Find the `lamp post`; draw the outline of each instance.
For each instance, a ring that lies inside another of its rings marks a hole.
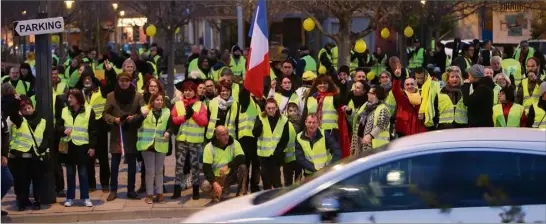
[[[118,3],[112,3],[112,6],[114,14],[114,33],[115,37],[114,40],[114,44],[117,51],[118,47],[117,45],[118,43],[117,36],[118,38],[118,33],[117,31],[118,27],[117,14],[117,10],[119,6]]]
[[[22,47],[23,63],[26,59],[26,55],[27,43],[26,45],[27,40],[26,36],[22,36],[24,37],[21,37],[23,43],[21,44],[23,45]],[[21,13],[22,16],[25,17],[27,13],[26,9],[25,11],[24,9]]]
[[[120,28],[121,32],[121,36],[123,37],[124,29],[123,31],[124,26],[123,21],[123,17],[125,16],[125,12],[126,11],[122,10],[119,12],[120,20],[122,20]],[[123,38],[120,38],[121,42],[121,46],[122,45],[126,44],[123,42],[125,42]],[[123,46],[119,47],[122,49],[123,49]]]
[[[68,24],[66,24],[66,25],[68,29],[66,29],[66,35],[68,48],[68,52],[72,51],[71,50],[71,40],[70,42],[71,30],[69,22]],[[74,2],[75,1],[65,1],[65,5],[68,12],[72,9]],[[61,45],[63,45],[62,41],[62,37],[61,40]]]
[[[420,35],[419,40],[421,43],[421,47],[426,50],[425,29],[425,16],[422,14],[425,14],[425,8],[426,2],[427,1],[424,0],[420,1],[421,5],[420,22]]]

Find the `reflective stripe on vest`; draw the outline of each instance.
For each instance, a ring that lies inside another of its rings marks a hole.
[[[394,116],[396,111],[397,104],[393,94],[392,90],[390,90],[387,96],[387,97],[384,102],[385,102],[384,104],[387,108],[389,111],[391,116]]]
[[[220,119],[218,119],[218,115],[219,105],[218,98],[215,98],[209,102],[209,106],[210,116],[209,121],[207,127],[206,137],[207,139],[211,139],[215,130],[217,121]],[[230,136],[231,136],[236,139],[236,135],[235,130],[236,132],[235,120],[237,116],[237,112],[238,106],[236,102],[233,102],[226,116],[226,121],[224,125],[228,130]]]
[[[189,118],[191,119],[185,121],[180,127],[177,136],[176,141],[184,141],[190,143],[204,143],[204,132],[205,128],[198,125],[193,118]],[[185,116],[186,112],[185,107],[183,101],[177,101],[175,104],[175,108],[178,116]],[[199,113],[201,109],[202,104],[199,100],[192,105],[193,113]]]
[[[336,46],[334,47],[333,47],[331,51],[332,53],[331,59],[334,69],[338,70],[338,47]]]
[[[541,108],[538,105],[538,103],[534,103],[533,106],[535,114],[534,122],[532,127],[534,128],[538,128],[545,129],[546,127],[546,111],[545,111]]]
[[[372,140],[372,149],[376,149],[386,144],[390,141],[390,136],[389,132],[390,128],[390,124],[389,124],[386,129],[381,131],[378,136],[374,136]],[[381,104],[375,109],[374,114],[374,125],[373,123],[374,128],[378,127],[378,123],[380,115],[381,110],[385,109],[389,110],[388,109],[385,105],[386,104]]]
[[[240,111],[239,113],[238,132],[238,138],[240,139],[244,137],[254,137],[252,133],[252,130],[257,117],[260,111],[260,109],[256,103],[255,102],[253,98],[250,99],[248,109],[244,113]]]
[[[533,104],[538,102],[540,97],[540,89],[539,85],[535,85],[532,95],[529,94],[529,80],[530,79],[526,78],[522,80],[521,85],[522,83],[523,98],[523,102],[522,106],[524,106],[526,114],[527,112],[528,114],[530,108]]]
[[[167,154],[169,145],[169,140],[164,138],[164,134],[167,129],[168,124],[170,115],[170,110],[164,107],[161,111],[161,116],[157,119],[151,110],[144,120],[141,126],[138,130],[138,137],[136,146],[138,151],[145,151],[149,149],[153,143],[153,148],[158,152]],[[143,110],[144,108],[149,109],[147,105],[140,109]]]
[[[332,158],[326,147],[325,135],[323,131],[319,129],[320,133],[321,133],[322,137],[315,142],[312,148],[309,141],[301,139],[301,137],[304,132],[299,133],[296,138],[298,143],[302,148],[306,159],[314,164],[314,166],[317,171],[321,169],[330,163]],[[305,170],[306,173],[311,174],[312,172],[308,170]]]
[[[464,105],[462,97],[455,106],[454,106],[448,95],[444,93],[440,93],[438,96],[438,110],[440,115],[439,118],[439,124],[450,124],[454,123],[461,124],[468,124],[467,109]]]
[[[212,162],[211,166],[212,164],[213,171],[215,176],[218,177],[220,176],[220,169],[225,166],[234,159],[235,155],[236,157],[235,151],[242,151],[240,144],[235,144],[237,143],[234,139],[234,141],[229,147],[224,150],[217,148],[210,143],[209,143],[205,146],[204,151],[205,152],[208,150],[211,151],[212,158],[204,158],[204,160],[211,160]],[[226,175],[230,173],[230,169],[228,166],[228,170],[223,174]],[[209,155],[207,153],[204,153],[204,157]]]
[[[36,150],[39,147],[43,139],[43,134],[45,130],[46,126],[46,119],[41,119],[35,129],[31,132],[30,127],[27,120],[23,117],[23,121],[18,129],[14,124],[12,127],[12,132],[10,144],[10,149],[22,152],[28,152],[34,146]],[[34,153],[38,156],[37,151],[34,149]],[[38,146],[35,145],[34,139],[36,140],[36,144],[38,144]],[[32,133],[34,133],[34,138],[32,137]]]
[[[263,126],[262,130],[262,134],[258,138],[257,144],[258,148],[257,155],[261,157],[269,157],[274,154],[275,149],[279,142],[283,134],[284,126],[288,120],[285,116],[281,115],[277,122],[277,123],[273,132],[271,130],[271,126],[267,117],[259,116]]]
[[[284,161],[285,163],[289,163],[296,160],[295,151],[295,141],[297,133],[296,132],[293,126],[293,124],[289,122],[289,140],[286,149],[284,150],[285,154],[285,158]]]
[[[502,104],[498,104],[494,106],[493,107],[493,115],[494,127],[520,127],[520,121],[524,111],[524,107],[518,104],[514,103],[510,109],[510,110],[508,114],[508,121],[505,120],[504,112],[503,111]]]
[[[90,99],[89,102],[86,102],[86,106],[90,106],[93,110],[95,113],[95,120],[100,120],[98,119],[102,118],[104,110],[106,106],[106,98],[102,97],[101,91],[99,86],[99,88],[97,91],[93,91]]]
[[[72,143],[78,146],[84,145],[89,143],[88,129],[90,118],[92,108],[88,106],[85,106],[84,113],[79,113],[74,119],[68,107],[63,108],[61,117],[64,121],[65,128],[71,129],[71,135],[63,137],[60,139],[65,142],[69,142],[72,141]]]
[[[230,67],[234,75],[242,77],[244,80],[244,78],[246,71],[246,62],[245,58],[241,56],[238,61],[238,62],[232,57],[234,56],[230,56]]]
[[[337,129],[338,127],[338,116],[337,111],[334,106],[334,97],[332,96],[326,96],[324,100],[323,99],[322,112],[322,118],[320,122],[320,128],[324,130],[328,130]],[[313,97],[308,97],[307,104],[308,113],[317,113],[318,104],[317,100]]]

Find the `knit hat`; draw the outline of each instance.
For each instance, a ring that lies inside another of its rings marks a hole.
[[[317,75],[312,71],[307,71],[305,72],[304,72],[302,77],[303,81],[311,81],[315,79],[316,79]]]
[[[343,73],[349,74],[349,67],[345,65],[344,65],[340,67],[338,73],[345,72]]]
[[[483,78],[484,76],[484,68],[486,68],[482,65],[476,64],[475,65],[471,65],[473,66],[466,70],[469,74],[470,75],[476,78]]]
[[[540,91],[539,97],[542,97],[546,92],[546,82],[544,81],[543,81],[540,86],[539,93]]]
[[[310,48],[306,45],[301,45],[303,46],[300,46],[299,50],[302,51],[310,50],[308,49]]]
[[[132,79],[132,75],[128,73],[124,72],[122,72],[117,75],[117,79],[119,80],[123,78],[125,78],[129,80],[130,82]]]

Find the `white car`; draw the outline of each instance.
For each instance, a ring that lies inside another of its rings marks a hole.
[[[324,169],[295,186],[261,192],[232,199],[202,210],[188,218],[185,222],[192,223],[226,222],[241,223],[301,223],[337,222],[420,223],[492,223],[511,222],[546,223],[546,130],[522,128],[467,128],[430,132],[402,138],[386,146],[377,153],[368,156],[350,157]]]

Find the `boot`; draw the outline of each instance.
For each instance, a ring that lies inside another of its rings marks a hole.
[[[181,197],[181,192],[182,190],[180,185],[175,185],[173,194],[171,198],[172,199],[177,199]]]
[[[166,202],[165,198],[163,194],[158,194],[157,197],[157,202],[161,204],[167,203]]]
[[[199,192],[200,188],[199,190],[199,185],[193,185],[193,192],[192,199],[195,200],[199,200],[200,196]]]
[[[117,192],[115,191],[111,191],[107,198],[107,201],[112,201],[116,199],[117,197]]]
[[[141,194],[146,193],[146,188],[145,183],[142,183],[138,190],[137,189],[137,193]]]

